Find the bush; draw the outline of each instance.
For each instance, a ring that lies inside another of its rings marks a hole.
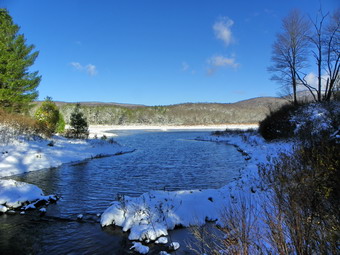
[[[88,129],[88,125],[87,121],[82,112],[80,112],[80,104],[77,104],[74,110],[71,114],[70,119],[70,129],[66,131],[66,136],[72,138],[78,138],[85,139],[88,137],[89,133]]]
[[[287,104],[282,106],[282,107],[275,111],[271,111],[269,115],[262,121],[260,123],[259,128],[259,132],[263,138],[267,140],[282,139],[292,137],[294,134],[295,124],[290,121],[292,117],[295,112],[300,106],[295,106],[291,104]]]
[[[19,114],[11,114],[1,109],[0,110],[0,143],[8,143],[12,140],[17,138],[19,136],[23,136],[29,139],[33,137],[40,136],[38,135],[48,137],[50,134],[46,128],[46,126],[31,118],[27,116]]]
[[[289,254],[337,254],[340,226],[340,220],[338,212],[340,197],[339,186],[340,188],[340,156],[339,158],[340,145],[329,141],[325,141],[308,148],[302,147],[297,147],[293,153],[282,153],[279,158],[275,159],[270,163],[265,165],[260,165],[259,170],[260,175],[265,184],[269,186],[273,191],[273,198],[271,202],[272,208],[267,209],[266,218],[266,222],[270,229],[269,236],[273,247],[276,253],[280,254],[284,251]]]
[[[63,132],[64,134],[65,129],[65,125],[66,125],[63,115],[59,112],[59,117],[56,127],[56,133],[62,134]]]
[[[313,103],[300,108],[296,112],[295,116],[292,117],[291,120],[295,127],[294,134],[298,138],[300,143],[305,147],[311,147],[314,143],[318,144],[324,141],[334,140],[334,142],[339,142],[340,122],[340,102],[324,102],[322,103]]]
[[[53,102],[52,101],[50,97],[47,97],[45,100],[37,110],[34,115],[37,120],[41,125],[45,125],[48,131],[51,134],[55,133],[57,129],[57,124],[60,118],[59,115],[59,110],[55,103]]]

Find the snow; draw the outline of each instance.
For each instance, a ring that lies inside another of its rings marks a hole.
[[[130,250],[133,249],[139,253],[142,254],[147,254],[149,251],[149,247],[147,246],[145,246],[138,242],[133,242],[133,246],[130,249]]]
[[[1,213],[5,213],[8,209],[6,206],[2,205],[0,205],[0,211]]]
[[[43,201],[56,200],[55,196],[44,196],[42,190],[36,186],[31,184],[20,182],[13,180],[0,180],[0,212],[7,212],[11,209],[15,209],[20,207],[28,203],[28,204],[21,208],[24,210],[30,209],[34,209],[37,202]]]
[[[119,201],[113,202],[111,206],[107,208],[101,216],[100,224],[104,227],[112,224],[122,227],[122,231],[129,231],[129,240],[152,242],[164,244],[168,242],[167,236],[169,231],[178,226],[188,227],[194,225],[199,226],[204,224],[208,221],[216,221],[216,224],[223,225],[222,212],[229,206],[236,206],[242,198],[249,198],[253,201],[260,201],[267,191],[261,188],[258,172],[258,164],[268,162],[268,158],[272,158],[285,151],[290,152],[294,144],[290,141],[279,141],[268,143],[254,133],[249,133],[199,137],[198,140],[217,142],[225,142],[235,145],[247,160],[240,179],[230,183],[219,189],[168,191],[150,191],[138,197],[125,196]],[[109,143],[100,139],[80,140],[71,140],[56,136],[52,138],[55,146],[46,146],[51,141],[43,140],[35,140],[20,139],[0,146],[0,177],[12,175],[47,168],[60,166],[62,164],[107,155],[111,155],[128,150],[114,143]],[[17,182],[13,180],[0,180],[0,212],[11,212],[13,208],[18,208],[22,205],[24,209],[34,208],[37,200],[49,200],[51,196],[44,196],[40,188],[30,184]],[[305,125],[309,121],[316,123],[313,131],[328,129],[330,124],[327,118],[328,113],[315,107],[302,111],[301,116],[312,116],[307,119],[297,118],[291,120],[296,122],[297,130]],[[90,127],[91,136],[113,134],[106,131],[115,129],[115,127]],[[133,242],[132,249],[142,254],[146,254],[150,251],[148,247],[139,242]],[[154,127],[160,130],[171,130],[173,127]],[[332,131],[335,137],[339,136],[339,129]],[[179,243],[171,243],[174,249],[179,248]],[[119,129],[139,129],[133,126],[128,128],[124,127]],[[243,130],[254,126],[242,126]],[[202,129],[202,127],[189,127],[193,129]],[[150,129],[150,127],[143,127],[143,129]],[[182,126],[177,129],[184,129]]]
[[[180,248],[180,244],[177,242],[173,242],[170,244],[170,248],[174,250],[178,250]]]
[[[155,242],[157,244],[167,244],[168,242],[168,238],[164,237],[162,237],[158,238]]]
[[[162,251],[158,254],[161,255],[171,255],[165,251]]]
[[[100,139],[78,140],[72,140],[57,136],[55,136],[50,140],[46,140],[42,139],[38,140],[18,139],[8,144],[0,144],[0,156],[0,177],[15,175],[46,168],[57,167],[65,163],[76,162],[87,159],[92,158],[117,154],[129,150],[114,143],[110,143]],[[48,146],[52,139],[54,146]]]
[[[101,217],[101,225],[104,227],[112,224],[122,227],[123,231],[130,231],[128,239],[148,242],[158,240],[154,242],[158,244],[160,239],[167,235],[168,230],[172,230],[177,226],[189,227],[194,225],[199,226],[204,224],[208,221],[215,221],[217,225],[223,226],[227,223],[223,220],[223,213],[226,209],[241,206],[241,201],[252,201],[251,207],[255,205],[257,212],[261,212],[261,203],[269,200],[263,199],[269,197],[271,191],[266,189],[261,182],[258,172],[258,164],[265,164],[283,152],[291,153],[296,141],[292,140],[268,142],[255,133],[249,132],[235,134],[231,133],[213,136],[199,137],[198,140],[206,141],[223,142],[235,145],[245,158],[247,163],[242,172],[241,178],[219,189],[169,191],[150,191],[138,197],[124,197],[119,201],[114,202],[110,207],[105,210]],[[336,139],[340,138],[339,127],[332,123],[332,114],[339,116],[340,112],[340,107],[336,105],[328,109],[318,104],[312,104],[300,111],[291,121],[296,123],[296,132],[311,127],[310,131],[312,135],[318,135],[325,130]]]
[[[71,139],[67,139],[59,136],[55,136],[48,140],[36,137],[28,136],[12,136],[16,132],[12,132],[9,140],[3,134],[0,146],[0,178],[2,177],[20,174],[27,172],[49,168],[53,167],[57,167],[65,163],[76,162],[87,159],[118,154],[132,150],[120,146],[110,140],[94,139],[85,140]],[[56,196],[44,196],[42,190],[36,186],[31,184],[9,180],[0,180],[0,212],[5,213],[11,213],[12,209],[16,209],[20,207],[23,210],[36,209],[38,202],[42,201],[56,200]],[[6,130],[6,127],[0,126],[1,130]],[[46,208],[42,208],[40,212],[45,212]],[[53,144],[53,146],[48,145]]]
[[[103,227],[113,224],[122,227],[123,231],[130,231],[129,236],[130,240],[148,241],[153,241],[162,236],[166,236],[168,232],[178,226],[188,227],[194,225],[202,225],[209,221],[216,221],[217,224],[222,225],[221,214],[225,209],[226,205],[230,205],[240,200],[240,193],[244,197],[252,197],[252,199],[259,200],[261,195],[257,164],[263,162],[267,162],[267,156],[274,156],[281,151],[290,151],[292,148],[292,142],[283,142],[267,143],[262,138],[255,134],[249,133],[238,135],[216,136],[199,137],[199,140],[222,142],[226,142],[236,145],[243,154],[248,159],[245,168],[242,173],[242,177],[238,180],[230,183],[220,189],[169,191],[150,191],[138,197],[133,197],[125,196],[120,201],[116,201],[108,208],[104,212],[101,217],[101,224]]]
[[[183,130],[224,130],[229,129],[236,130],[257,129],[259,124],[222,124],[218,125],[176,125],[178,126],[170,125],[162,125],[158,126],[152,125],[89,125],[90,136],[92,137],[97,134],[97,137],[101,137],[102,135],[111,136],[116,136],[113,134],[107,131],[112,130],[155,130],[160,131]]]
[[[291,120],[296,126],[295,131],[294,129],[295,134],[299,134],[300,131],[308,128],[308,130],[313,136],[317,138],[325,132],[331,135],[337,139],[336,135],[340,133],[340,129],[338,123],[334,123],[334,116],[340,116],[340,103],[335,101],[329,104],[313,103],[306,106],[298,110],[298,111],[295,115]]]

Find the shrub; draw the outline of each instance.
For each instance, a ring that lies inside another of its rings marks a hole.
[[[44,136],[48,137],[50,134],[46,128],[46,126],[41,124],[34,119],[30,117],[24,115],[18,114],[11,114],[1,109],[0,110],[0,143],[8,143],[12,140],[17,138],[19,136],[23,136],[29,139],[33,137],[40,136]]]
[[[63,116],[59,111],[59,117],[56,127],[56,132],[60,134],[64,133],[65,129],[65,124],[66,126],[65,121]]]
[[[298,147],[291,153],[281,153],[278,159],[273,159],[271,163],[264,165],[260,165],[259,170],[260,175],[265,184],[269,186],[273,191],[273,197],[271,202],[272,208],[267,208],[266,215],[266,222],[270,229],[269,238],[276,253],[280,254],[284,253],[291,254],[337,254],[339,236],[338,235],[340,228],[338,211],[340,198],[339,188],[340,186],[340,156],[339,158],[340,145],[329,141],[325,141],[308,148],[302,147]]]
[[[265,119],[260,122],[259,128],[259,132],[265,140],[270,140],[288,138],[294,136],[294,128],[295,128],[294,124],[290,121],[294,113],[300,106],[295,106],[291,104],[287,104],[282,106],[282,107],[275,111],[271,111],[269,115]]]
[[[51,134],[55,133],[57,128],[57,124],[59,120],[59,110],[55,103],[54,103],[50,97],[47,97],[45,100],[37,110],[34,115],[37,120],[41,125],[45,125],[47,129],[50,133]]]
[[[296,111],[296,115],[291,118],[291,122],[295,125],[294,134],[299,140],[302,145],[306,147],[311,147],[315,143],[319,143],[324,141],[333,140],[339,140],[340,124],[340,102],[324,102],[322,103],[313,103],[305,106]]]

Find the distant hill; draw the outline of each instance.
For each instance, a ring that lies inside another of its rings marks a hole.
[[[190,103],[162,106],[148,106],[128,104],[93,102],[80,102],[82,111],[90,124],[121,125],[136,125],[140,124],[147,125],[201,125],[224,124],[257,123],[266,117],[269,112],[288,102],[287,100],[273,97],[260,97],[228,104],[216,103]],[[56,102],[65,118],[67,123],[74,108],[76,103],[60,102]],[[39,105],[41,102],[37,102]]]
[[[124,103],[106,102],[94,102],[90,101],[88,102],[79,102],[79,103],[80,105],[89,106],[100,106],[104,105],[111,106],[120,106],[130,108],[139,107],[143,107],[146,105],[128,104]],[[74,104],[78,103],[78,102],[70,103],[71,102],[57,101],[53,101],[55,102],[57,106],[62,106],[68,104]],[[36,101],[37,104],[40,104],[44,101]]]

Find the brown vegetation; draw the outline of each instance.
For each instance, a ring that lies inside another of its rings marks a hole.
[[[4,143],[8,143],[12,139],[16,137],[22,135],[27,136],[33,136],[42,135],[47,137],[51,135],[48,128],[43,124],[38,122],[31,117],[19,114],[12,114],[0,109],[0,142]]]

